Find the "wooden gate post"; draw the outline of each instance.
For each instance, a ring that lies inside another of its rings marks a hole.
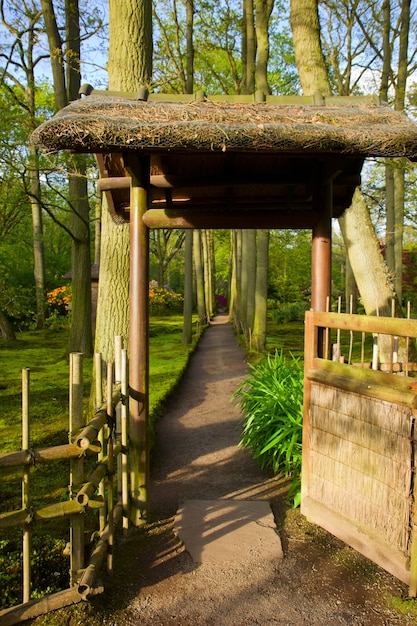
[[[150,166],[149,157],[140,158],[134,154],[130,153],[125,155],[126,167],[131,177],[130,200],[130,316],[129,339],[129,417],[129,444],[131,504],[131,521],[136,527],[143,522],[149,506],[149,450],[148,433],[149,411],[149,307],[148,303],[149,293],[149,231],[142,218],[147,209],[147,201],[150,175],[149,170]]]
[[[331,272],[332,222],[331,224],[333,205],[333,188],[332,181],[320,182],[323,179],[319,175],[317,187],[315,187],[313,197],[313,209],[315,209],[318,216],[318,221],[314,226],[312,232],[312,309],[315,311],[325,311],[330,300],[331,290]],[[320,330],[317,337],[319,356],[323,356],[325,351],[325,346],[324,333]]]
[[[332,227],[331,221],[332,217],[333,192],[332,181],[320,183],[314,191],[313,208],[317,212],[318,220],[312,230],[312,309],[315,311],[325,311],[327,300],[330,296],[331,290],[331,243],[332,239],[331,235]]]

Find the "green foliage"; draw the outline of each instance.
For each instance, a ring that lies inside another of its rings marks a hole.
[[[69,582],[69,563],[64,563],[63,552],[66,541],[56,539],[48,535],[43,534],[39,536],[34,536],[32,542],[32,597],[35,598],[56,592],[67,587]],[[7,539],[0,541],[0,584],[2,591],[0,598],[0,609],[18,604],[22,601],[22,577],[20,567],[21,554],[19,541]]]
[[[293,478],[290,493],[295,507],[299,504],[299,490],[301,470],[302,444],[303,370],[298,360],[293,357],[291,362],[287,361],[282,352],[275,351],[274,355],[269,354],[266,358],[256,365],[250,365],[251,373],[235,393],[233,397],[239,401],[244,415],[244,426],[240,445],[250,449],[253,457],[263,469],[269,467],[276,473],[281,472]]]
[[[281,324],[291,322],[301,321],[304,320],[305,312],[310,306],[305,302],[293,302],[295,303],[281,304],[275,303],[276,306],[270,309],[270,314],[273,320],[277,324]]]

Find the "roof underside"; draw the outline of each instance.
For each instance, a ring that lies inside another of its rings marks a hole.
[[[360,173],[365,157],[407,157],[414,160],[417,156],[417,127],[406,116],[387,107],[377,105],[374,98],[333,98],[318,106],[304,98],[270,98],[261,103],[235,101],[231,102],[207,100],[200,102],[190,95],[177,102],[168,102],[156,95],[146,102],[112,96],[92,95],[68,106],[34,132],[32,142],[46,151],[68,150],[98,153],[103,189],[112,190],[113,211],[124,219],[128,218],[129,204],[128,181],[123,154],[131,151],[150,158],[151,168],[149,206],[170,212],[203,209],[208,219],[215,212],[232,213],[231,226],[237,214],[245,223],[245,215],[256,211],[259,218],[257,227],[272,227],[276,220],[268,218],[274,213],[290,215],[295,227],[310,227],[315,219],[313,211],[313,192],[318,183],[333,182],[333,216],[338,216],[349,206],[355,188],[360,182]],[[116,184],[105,178],[122,179]]]

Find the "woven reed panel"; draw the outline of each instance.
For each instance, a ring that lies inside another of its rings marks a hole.
[[[311,389],[310,424],[310,479],[309,496],[350,520],[364,529],[368,529],[390,545],[408,555],[410,529],[413,445],[412,441],[413,423],[413,414],[410,408],[313,383]]]

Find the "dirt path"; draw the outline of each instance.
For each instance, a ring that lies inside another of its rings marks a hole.
[[[245,626],[259,625],[318,626],[348,625],[377,626],[417,623],[412,618],[401,616],[384,602],[386,594],[400,598],[406,589],[394,579],[326,533],[307,523],[298,513],[285,506],[285,482],[260,471],[247,452],[237,448],[240,432],[239,411],[229,400],[247,371],[244,354],[236,345],[231,327],[219,316],[204,334],[178,390],[160,422],[158,432],[158,451],[152,470],[153,523],[122,542],[116,557],[116,567],[113,579],[104,581],[110,593],[98,597],[87,611],[86,622],[112,625]],[[282,561],[257,557],[231,562],[196,564],[172,532],[173,517],[184,499],[230,499],[269,500],[272,508],[285,555]]]

